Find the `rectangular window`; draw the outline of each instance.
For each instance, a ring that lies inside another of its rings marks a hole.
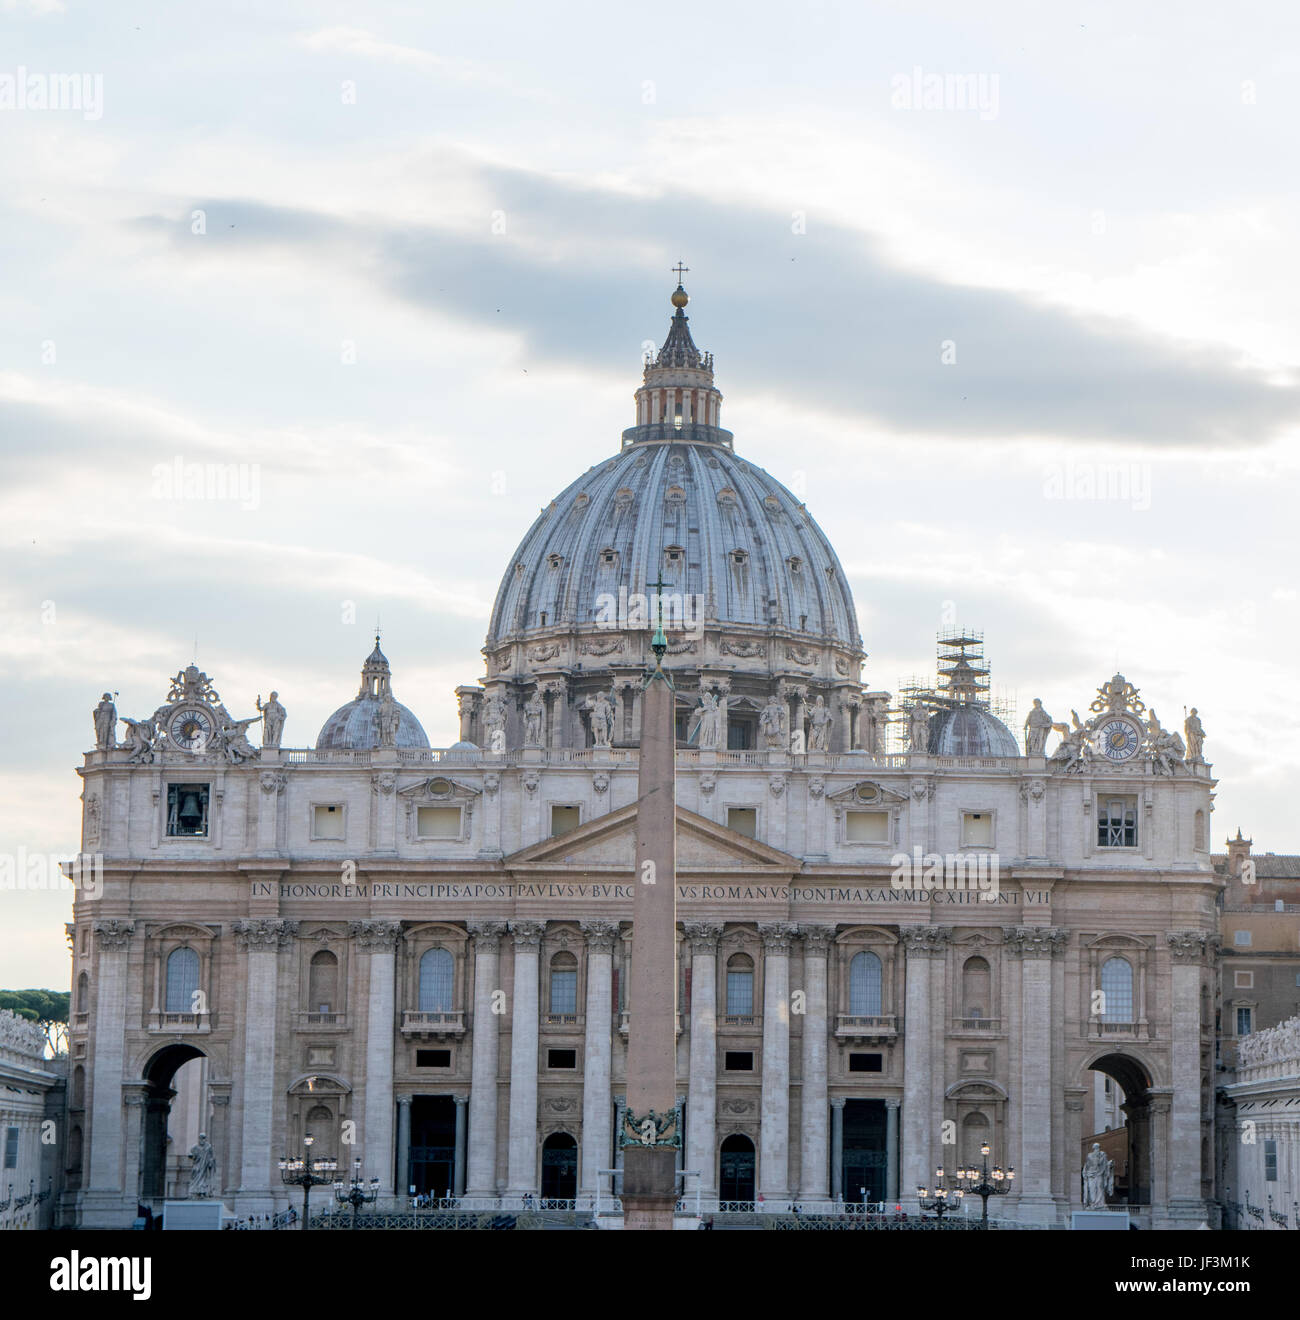
[[[451,1051],[447,1049],[418,1049],[416,1053],[416,1067],[421,1068],[451,1068]]]
[[[461,809],[457,807],[419,807],[416,814],[417,837],[421,839],[440,840],[456,840],[460,838],[461,830]]]
[[[991,812],[962,812],[961,847],[991,847],[993,843],[993,817]]]
[[[730,829],[737,833],[749,838],[756,838],[756,825],[757,809],[752,807],[729,807],[727,814],[727,824]]]
[[[578,828],[580,821],[580,807],[569,805],[552,805],[551,810],[551,836],[558,836]]]
[[[8,1169],[17,1168],[18,1147],[20,1128],[16,1127],[6,1127],[4,1155],[4,1168]]]
[[[726,1010],[727,1016],[739,1016],[748,1017],[753,1015],[753,972],[749,970],[727,971],[727,987]]]
[[[750,750],[754,748],[755,723],[751,720],[729,717],[727,723],[727,750]]]
[[[209,803],[209,784],[169,784],[167,788],[167,820],[166,833],[168,837],[206,837],[208,833]]]
[[[726,1071],[753,1071],[753,1051],[726,1051],[724,1055],[724,1066]]]
[[[1234,946],[1241,947],[1250,947],[1252,944],[1252,932],[1248,930],[1236,930],[1233,934],[1233,940]]]
[[[314,804],[312,808],[312,839],[317,840],[341,840],[345,838],[344,825],[344,809],[342,804]]]
[[[1236,1011],[1236,1035],[1241,1036],[1250,1034],[1253,1029],[1253,1010],[1249,1007],[1238,1007]]]
[[[1098,803],[1098,847],[1130,848],[1137,846],[1137,805],[1135,797],[1102,799]]]
[[[1278,1181],[1277,1170],[1277,1139],[1266,1139],[1264,1143],[1264,1162],[1266,1182],[1274,1182]]]
[[[1234,971],[1234,988],[1254,988],[1254,980],[1253,971]]]
[[[547,1066],[551,1069],[576,1069],[576,1049],[549,1049],[547,1055]]]
[[[882,1072],[882,1055],[878,1053],[851,1053],[849,1057],[849,1072]]]
[[[871,842],[888,843],[890,838],[890,828],[889,813],[884,811],[864,811],[853,810],[845,812],[845,842]]]

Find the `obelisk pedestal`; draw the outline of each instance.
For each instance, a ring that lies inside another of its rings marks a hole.
[[[636,865],[630,986],[626,1109],[621,1139],[624,1157],[622,1202],[625,1229],[672,1229],[677,1190],[675,1166],[680,1134],[677,1129],[676,1037],[675,792],[675,707],[672,684],[658,662],[646,681],[642,707],[636,836]]]

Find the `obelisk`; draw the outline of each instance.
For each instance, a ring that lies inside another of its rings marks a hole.
[[[637,812],[625,1126],[620,1136],[624,1148],[623,1203],[625,1229],[672,1229],[677,1190],[675,1168],[680,1135],[676,1105],[676,1040],[675,787],[675,697],[671,681],[661,666],[666,649],[660,600],[658,626],[651,642],[655,662],[646,676],[642,703]],[[664,585],[661,579],[655,586],[660,595]]]

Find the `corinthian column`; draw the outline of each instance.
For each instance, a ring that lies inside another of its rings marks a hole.
[[[1165,933],[1171,956],[1171,1077],[1173,1092],[1169,1117],[1168,1198],[1170,1218],[1194,1224],[1203,1216],[1201,1153],[1201,1086],[1200,991],[1203,961],[1208,953],[1213,958],[1216,938],[1203,930],[1187,929]]]
[[[401,923],[396,921],[365,921],[351,923],[350,932],[360,948],[369,952],[369,983],[365,1064],[363,1151],[365,1175],[380,1178],[380,1199],[392,1198],[394,1191],[394,1104],[393,1081],[395,1017],[395,948],[401,933]]]
[[[828,1152],[827,967],[829,947],[834,938],[835,928],[831,926],[802,926],[799,932],[804,942],[804,982],[805,996],[802,1038],[801,1149],[800,1197],[819,1200],[828,1198]]]
[[[275,918],[254,918],[231,923],[237,947],[246,951],[246,987],[242,1081],[243,1090],[240,1193],[237,1209],[254,1213],[271,1209],[272,1117],[275,1106],[274,1089],[278,954],[289,945],[299,923]]]
[[[498,1117],[498,1084],[499,1014],[494,1011],[494,996],[500,987],[499,964],[499,944],[508,924],[503,921],[468,922],[468,930],[474,938],[475,961],[469,1122],[468,1195],[472,1197],[494,1196],[497,1190],[496,1161]]]
[[[536,1192],[537,1106],[539,1006],[538,970],[540,940],[546,923],[538,921],[513,921],[510,926],[515,946],[512,1025],[507,1190],[512,1196]]]
[[[760,1147],[758,1190],[769,1201],[785,1202],[789,1192],[788,1163],[789,1122],[789,953],[795,927],[784,922],[758,926],[764,947],[764,993]]]
[[[901,928],[900,939],[906,951],[904,1044],[904,1072],[902,1182],[909,1194],[918,1186],[929,1186],[932,1180],[931,1146],[941,1135],[932,1130],[931,1102],[932,1098],[931,1073],[939,1063],[933,1058],[930,984],[932,960],[943,956],[951,935],[950,928],[935,926],[915,926]]]
[[[700,1170],[700,1197],[711,1199],[717,1197],[716,1108],[717,1041],[716,1034],[717,1001],[716,994],[717,980],[716,965],[718,942],[723,929],[723,923],[685,922],[684,932],[692,953],[689,1085],[688,1095],[686,1167]]]
[[[608,1168],[612,1147],[611,1039],[612,997],[612,951],[618,928],[615,922],[592,918],[579,923],[587,938],[587,983],[585,1025],[582,1157],[580,1190],[594,1194],[598,1186],[598,1169]]]

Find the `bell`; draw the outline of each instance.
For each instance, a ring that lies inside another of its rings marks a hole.
[[[178,815],[178,820],[184,824],[198,826],[202,821],[202,813],[197,794],[191,791],[184,795]]]

